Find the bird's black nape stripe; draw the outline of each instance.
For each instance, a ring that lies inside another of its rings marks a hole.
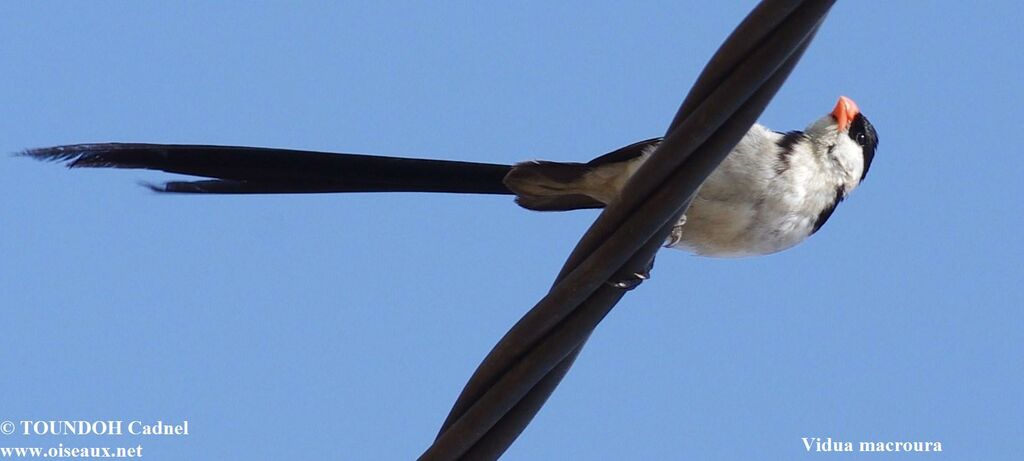
[[[831,216],[838,205],[844,198],[846,190],[844,185],[840,185],[836,187],[836,194],[833,202],[821,211],[817,219],[814,224],[811,234],[812,235],[820,229]]]
[[[879,141],[877,131],[863,114],[858,113],[852,121],[848,133],[849,137],[862,146],[864,165],[861,180],[865,178],[875,154]]]
[[[793,147],[802,140],[806,138],[804,131],[791,131],[783,134],[783,136],[777,143],[780,149],[777,155],[777,162],[775,168],[776,174],[782,174],[790,168],[790,158],[793,153]]]

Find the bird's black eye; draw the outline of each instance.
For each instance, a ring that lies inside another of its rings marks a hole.
[[[852,121],[847,135],[858,144],[863,147],[868,145],[871,141],[868,128],[869,124],[861,114],[857,114]]]
[[[878,143],[878,135],[873,125],[861,114],[857,114],[852,121],[848,133],[849,137],[862,147],[862,151],[864,160],[864,167],[861,177],[862,181],[867,173],[873,159]]]

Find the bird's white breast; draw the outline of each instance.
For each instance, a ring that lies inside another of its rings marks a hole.
[[[784,136],[756,124],[701,187],[669,242],[670,246],[707,256],[736,257],[769,254],[792,247],[810,235],[820,212],[836,198],[836,187],[822,169],[822,164],[814,155],[809,144],[796,144],[783,162],[779,155],[782,150],[777,143]]]

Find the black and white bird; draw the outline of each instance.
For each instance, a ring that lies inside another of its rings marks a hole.
[[[616,198],[630,177],[661,142],[661,137],[631,144],[586,163],[533,161],[510,165],[229,146],[106,143],[70,145],[26,150],[25,155],[40,159],[66,162],[68,167],[102,167],[151,169],[212,179],[149,185],[155,191],[173,193],[239,194],[363,192],[435,192],[515,195],[517,204],[532,210],[557,211],[604,207]],[[676,224],[666,246],[712,257],[734,257],[770,254],[792,247],[818,231],[837,207],[865,178],[878,144],[878,133],[852,100],[841,96],[834,109],[802,131],[776,132],[756,123],[700,188],[682,219]]]

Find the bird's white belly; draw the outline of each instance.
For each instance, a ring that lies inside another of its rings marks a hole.
[[[670,240],[670,246],[706,256],[721,257],[739,257],[769,254],[787,249],[803,241],[811,232],[813,221],[807,216],[795,213],[784,204],[730,202],[703,200],[697,198],[691,205]]]
[[[823,203],[822,199],[832,192],[826,191],[829,186],[803,176],[811,173],[812,165],[801,166],[780,174],[769,168],[750,168],[753,163],[736,157],[734,153],[714,172],[702,186],[668,242],[670,246],[706,256],[721,257],[737,257],[761,255],[782,251],[799,243],[810,235]]]

